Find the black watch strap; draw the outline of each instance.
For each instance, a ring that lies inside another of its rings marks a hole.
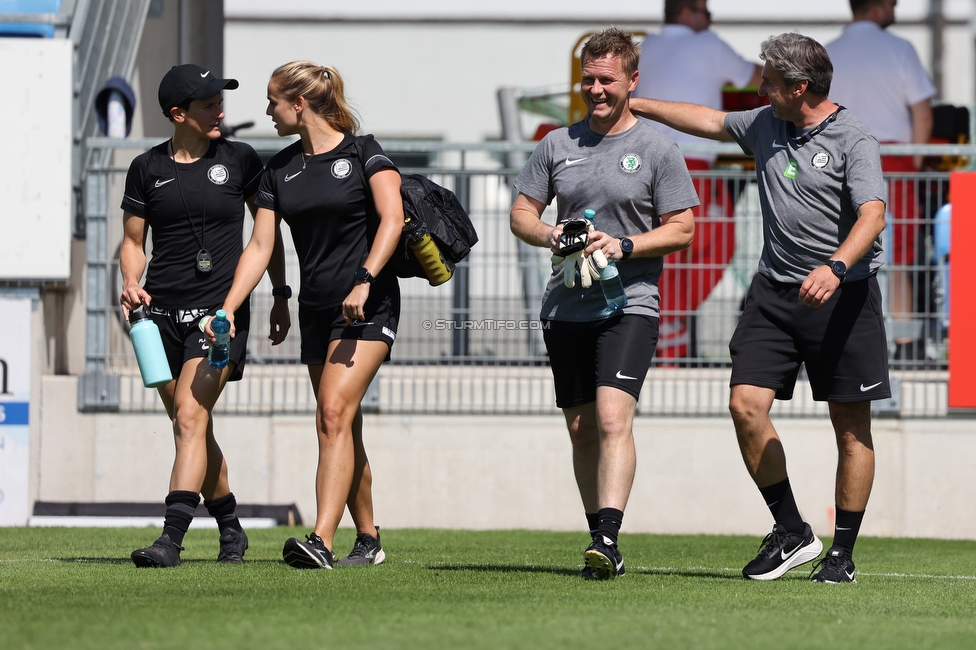
[[[273,288],[271,293],[274,298],[280,296],[286,299],[290,299],[292,296],[292,288],[288,285],[281,285],[283,286]]]
[[[373,283],[375,279],[373,275],[364,267],[360,267],[355,274],[355,280],[358,282],[365,282],[371,284]]]

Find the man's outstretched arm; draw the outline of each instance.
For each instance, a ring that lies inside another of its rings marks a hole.
[[[680,131],[696,136],[723,141],[731,141],[732,137],[725,131],[724,122],[726,112],[695,104],[676,102],[670,102],[646,98],[631,97],[629,104],[631,110],[635,115],[656,121]]]

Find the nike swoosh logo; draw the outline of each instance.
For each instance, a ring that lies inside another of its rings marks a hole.
[[[206,71],[206,72],[200,74],[201,78],[203,78],[207,77],[210,73],[210,71]]]
[[[775,141],[771,144],[773,148],[787,148],[787,145],[778,143],[779,142]]]
[[[870,390],[882,384],[882,382],[878,382],[869,386],[864,386],[863,382],[860,386],[860,390],[861,392],[865,392]]]
[[[839,531],[849,531],[852,529],[850,528],[840,527],[836,527],[836,530]]]
[[[176,179],[172,178],[169,178],[171,179],[161,180],[163,181],[157,180],[155,183],[155,187],[158,188]]]
[[[856,573],[852,572],[849,573],[845,571],[846,577],[847,575],[848,580],[853,581],[854,581],[855,574]]]
[[[302,171],[299,171],[295,173],[290,175],[286,175],[284,178],[284,182],[288,182],[302,173]]]
[[[634,377],[623,375],[619,370],[616,374],[616,378],[621,379],[630,380],[634,380],[637,378],[635,377]]]
[[[568,166],[574,165],[587,159],[588,158],[573,159],[567,158],[565,161],[565,165]]]
[[[781,550],[781,558],[784,562],[790,558],[800,550],[803,545],[801,542],[800,544],[787,554],[785,550]]]

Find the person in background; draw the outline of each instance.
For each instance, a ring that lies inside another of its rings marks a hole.
[[[361,402],[381,363],[388,358],[396,336],[401,297],[396,275],[385,268],[398,243],[404,220],[399,171],[371,136],[356,137],[359,123],[345,97],[343,80],[334,68],[297,60],[275,69],[268,84],[268,112],[279,135],[300,137],[269,161],[259,187],[254,229],[223,307],[230,313],[241,305],[258,281],[272,254],[277,224],[283,219],[291,230],[301,268],[299,307],[302,363],[306,364],[317,404],[315,422],[319,451],[315,483],[317,513],[314,531],[303,541],[290,537],[283,547],[284,562],[296,568],[333,569],[334,535],[347,506],[358,531],[353,549],[338,565],[374,565],[383,562],[386,555],[373,519],[372,476],[364,445]]]
[[[659,33],[649,34],[642,43],[638,85],[632,96],[700,104],[716,109],[723,109],[723,87],[730,85],[736,87],[758,86],[761,79],[761,67],[739,55],[714,32],[710,30],[711,17],[706,0],[664,0],[664,25]],[[662,315],[656,357],[661,360],[686,358],[692,352],[689,313],[695,311],[721,279],[735,249],[734,200],[723,180],[699,177],[693,181],[701,203],[695,212],[696,228],[695,245],[687,250],[668,255],[661,279]],[[690,171],[706,171],[712,168],[717,156],[703,152],[684,152],[686,165]],[[680,145],[708,143],[705,140],[648,120],[651,125]]]
[[[877,273],[884,259],[880,238],[885,226],[884,191],[878,141],[852,112],[828,100],[833,66],[825,49],[816,41],[800,34],[781,34],[761,43],[761,58],[765,61],[759,93],[769,99],[770,105],[747,111],[727,113],[703,106],[646,99],[632,100],[634,112],[690,133],[719,140],[734,140],[755,160],[765,240],[759,264],[729,346],[732,360],[730,409],[743,461],[775,520],[772,531],[764,538],[756,558],[743,567],[744,578],[769,581],[819,557],[823,545],[799,512],[788,476],[785,449],[769,415],[774,399],[791,400],[801,364],[805,365],[814,400],[827,402],[838,454],[835,487],[836,521],[833,542],[825,557],[814,565],[811,580],[824,583],[855,583],[853,551],[873,484],[875,460],[871,428],[871,401],[890,398],[886,338]]]
[[[660,309],[657,284],[666,254],[689,247],[695,234],[692,208],[699,203],[677,145],[631,114],[629,99],[638,82],[639,49],[629,34],[613,27],[593,35],[583,46],[581,93],[589,111],[582,121],[548,133],[537,147],[514,183],[519,193],[510,212],[511,231],[526,243],[561,253],[560,237],[566,224],[592,208],[596,213],[595,232],[589,233],[585,255],[601,251],[606,258],[619,261],[619,273],[628,302],[622,310],[611,310],[597,280],[588,288],[568,287],[563,274],[574,273],[565,263],[554,267],[544,295],[540,318],[555,384],[556,404],[563,412],[572,444],[575,475],[592,541],[584,553],[583,579],[609,579],[626,573],[623,558],[617,539],[636,470],[633,422],[637,401],[655,350]],[[542,221],[542,212],[556,198],[558,210],[555,228]]]
[[[123,289],[120,300],[124,314],[143,307],[159,328],[174,380],[157,389],[173,426],[176,448],[162,534],[150,547],[135,550],[130,556],[137,567],[175,567],[181,563],[182,542],[203,493],[205,507],[217,521],[220,537],[219,563],[241,564],[249,542],[236,514],[236,498],[229,488],[227,463],[214,436],[212,410],[226,382],[243,378],[250,313],[247,297],[239,303],[236,316],[240,335],[230,347],[230,360],[223,369],[212,368],[207,361],[209,345],[199,326],[202,319],[214,316],[229,291],[243,246],[244,202],[252,211],[263,164],[251,146],[223,139],[219,130],[224,117],[221,91],[239,87],[235,79],[221,79],[197,65],[174,66],[160,81],[158,96],[161,109],[173,126],[173,137],[135,158],[128,169],[122,203],[124,232],[120,255]],[[271,316],[271,338],[273,346],[283,340],[290,326],[286,301],[276,297]],[[284,285],[284,255],[280,244],[265,266],[275,287]],[[144,287],[139,284],[146,267],[146,234],[152,228],[152,252]]]
[[[886,29],[895,22],[896,0],[850,0],[853,19],[840,36],[825,46],[835,68],[830,98],[859,116],[881,143],[924,144],[929,142],[932,133],[933,117],[930,101],[937,91],[911,43]],[[889,286],[888,295],[895,347],[894,359],[903,363],[925,358],[924,340],[918,335],[913,318],[916,307],[911,269],[916,257],[916,238],[919,228],[919,199],[917,182],[910,179],[896,177],[888,182],[888,209],[890,216],[890,238],[886,243],[892,266],[888,273]],[[914,174],[921,167],[922,157],[887,155],[882,157],[882,170],[902,176]]]

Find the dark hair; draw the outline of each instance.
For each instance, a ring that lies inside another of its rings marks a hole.
[[[785,83],[792,84],[801,81],[808,81],[808,91],[819,95],[828,96],[832,79],[833,67],[828,54],[823,46],[812,38],[796,33],[786,33],[765,39],[761,45],[760,58],[769,63],[772,68],[781,75]]]
[[[884,0],[850,0],[850,5],[852,13],[856,14],[864,10],[873,5],[882,5]]]
[[[634,42],[632,34],[623,31],[615,27],[611,27],[592,35],[583,46],[580,59],[581,65],[585,65],[587,58],[598,59],[608,55],[621,58],[624,70],[628,75],[637,70],[640,57],[640,46]]]
[[[193,100],[192,98],[188,98],[181,103],[174,107],[179,108],[185,112],[189,111],[191,105]],[[174,122],[173,118],[171,114],[171,109],[168,111],[163,111],[164,116],[171,122]]]
[[[681,13],[685,8],[694,9],[698,0],[665,0],[664,5],[664,23],[669,24],[676,24]]]
[[[344,97],[344,84],[337,70],[329,66],[321,66],[308,61],[294,61],[278,67],[271,75],[272,82],[286,100],[294,101],[300,96],[304,97],[310,109],[323,118],[336,130],[351,134],[357,133],[359,129],[359,119]]]

